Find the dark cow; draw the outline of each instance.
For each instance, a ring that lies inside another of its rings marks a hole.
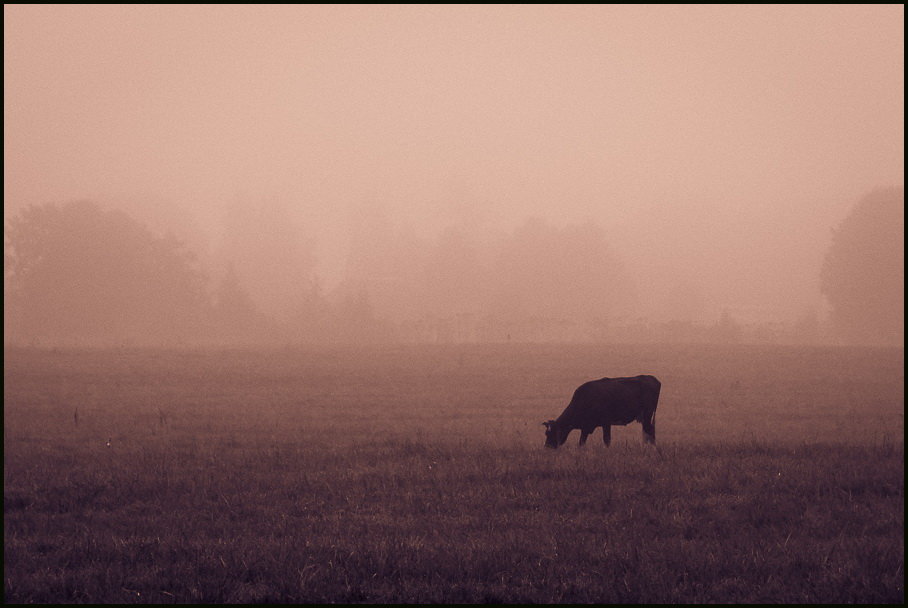
[[[546,447],[557,448],[565,442],[570,432],[575,429],[581,429],[580,446],[584,445],[588,436],[598,427],[602,426],[604,444],[609,446],[611,438],[611,425],[626,425],[634,421],[642,423],[644,441],[655,444],[655,416],[661,385],[658,379],[650,375],[640,375],[635,377],[607,378],[586,382],[576,389],[570,403],[558,419],[546,421]]]

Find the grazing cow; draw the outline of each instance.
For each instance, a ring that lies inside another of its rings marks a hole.
[[[611,438],[610,425],[626,425],[634,421],[642,423],[644,441],[655,444],[655,416],[661,385],[658,379],[650,375],[640,375],[635,377],[607,378],[586,382],[576,389],[571,401],[562,414],[555,420],[550,420],[543,423],[546,428],[546,447],[557,448],[565,442],[570,432],[575,429],[581,429],[580,446],[584,445],[588,436],[598,427],[602,427],[604,444],[609,446]]]

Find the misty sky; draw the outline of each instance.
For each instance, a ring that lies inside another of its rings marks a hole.
[[[904,184],[904,5],[846,6],[4,6],[4,11],[4,210],[6,215],[25,205],[85,198],[126,208],[153,227],[187,233],[197,248],[217,248],[224,205],[274,199],[288,205],[315,242],[320,271],[329,283],[343,272],[350,220],[375,207],[394,222],[429,234],[452,222],[492,230],[510,230],[531,215],[559,224],[594,221],[603,228],[616,252],[638,277],[642,297],[670,301],[676,292],[704,298],[709,312],[726,308],[795,316],[819,304],[819,268],[833,229],[858,199],[876,187]]]

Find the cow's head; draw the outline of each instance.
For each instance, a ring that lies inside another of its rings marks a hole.
[[[545,447],[552,448],[558,448],[565,441],[561,436],[560,430],[555,420],[550,420],[542,423],[546,428],[545,436],[546,435]]]

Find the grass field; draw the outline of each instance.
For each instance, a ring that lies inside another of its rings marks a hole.
[[[6,602],[683,602],[902,603],[904,599],[904,350],[782,347],[508,345],[278,350],[6,350],[4,354],[4,586]],[[591,378],[652,373],[663,382],[657,420],[657,448],[642,445],[640,424],[615,428],[607,450],[598,431],[581,450],[576,431],[561,450],[544,450],[542,421],[560,415],[575,387]]]

